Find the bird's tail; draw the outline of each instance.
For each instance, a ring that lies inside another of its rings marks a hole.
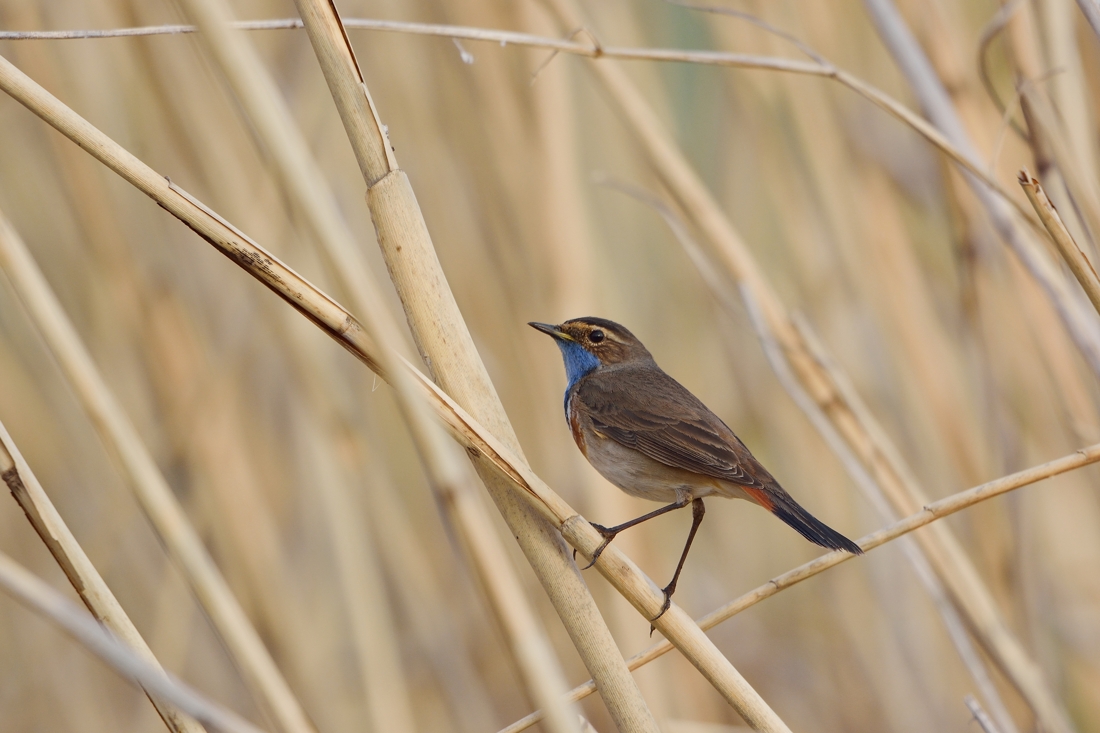
[[[809,541],[828,549],[843,550],[859,556],[864,552],[857,544],[813,516],[793,499],[788,493],[776,484],[766,489],[751,489],[747,490],[753,500],[782,520]]]

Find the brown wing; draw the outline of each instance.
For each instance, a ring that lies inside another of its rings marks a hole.
[[[684,387],[654,365],[642,367],[623,367],[598,371],[582,379],[576,386],[576,396],[587,408],[596,430],[621,444],[632,448],[661,463],[749,487],[773,486],[775,481],[730,429],[699,400]]]
[[[810,541],[827,548],[862,554],[858,545],[814,517],[787,494],[726,425],[684,387],[651,363],[641,367],[633,366],[599,370],[577,382],[575,398],[583,402],[596,430],[623,445],[632,448],[661,463],[744,486],[748,497],[774,514]]]

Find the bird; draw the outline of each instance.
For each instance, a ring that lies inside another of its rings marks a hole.
[[[629,495],[669,503],[659,509],[613,527],[591,524],[604,537],[585,569],[592,566],[606,547],[620,532],[676,509],[692,506],[693,523],[671,582],[663,589],[665,601],[654,621],[668,609],[684,564],[705,512],[703,500],[710,496],[744,499],[765,508],[811,542],[828,549],[863,554],[860,546],[813,516],[796,501],[761,464],[734,432],[691,392],[661,369],[645,346],[626,327],[601,317],[582,317],[555,325],[531,321],[528,325],[552,337],[562,353],[568,384],[564,396],[565,417],[577,446],[592,466],[606,479]]]

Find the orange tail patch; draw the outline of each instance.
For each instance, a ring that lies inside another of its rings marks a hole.
[[[775,505],[766,490],[757,487],[741,486],[744,492],[756,503],[770,512],[774,511]]]

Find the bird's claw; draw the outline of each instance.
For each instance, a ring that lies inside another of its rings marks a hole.
[[[651,637],[655,629],[655,622],[659,619],[669,610],[671,603],[671,593],[675,589],[673,588],[671,592],[667,586],[663,591],[664,597],[664,602],[659,612],[651,621],[650,635]]]
[[[604,541],[597,547],[592,556],[590,563],[580,570],[586,570],[592,567],[596,562],[604,550],[615,537],[617,533],[611,531],[606,527],[594,523],[590,523],[592,527],[604,537]],[[576,554],[574,549],[574,559]]]

